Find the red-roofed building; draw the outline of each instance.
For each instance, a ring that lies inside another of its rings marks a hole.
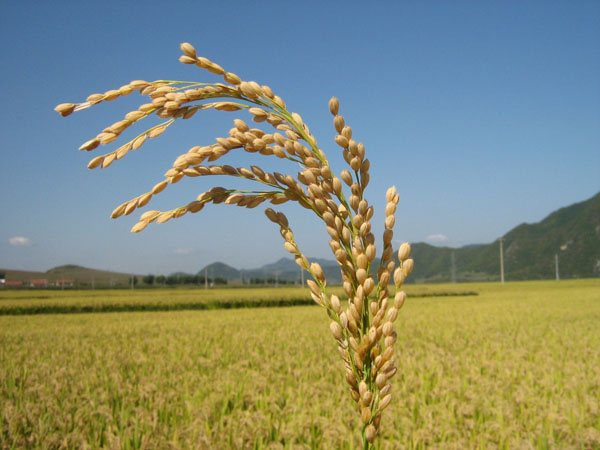
[[[46,288],[48,285],[48,280],[46,279],[33,279],[31,280],[30,281],[30,287]]]
[[[4,286],[7,287],[19,287],[23,286],[23,282],[21,281],[5,281]]]

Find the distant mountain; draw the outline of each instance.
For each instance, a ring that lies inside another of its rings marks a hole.
[[[289,258],[282,258],[274,263],[267,264],[255,270],[267,273],[273,273],[276,271],[294,272],[298,272],[300,269],[293,259]]]
[[[246,284],[251,280],[285,280],[289,282],[300,282],[303,275],[299,267],[293,259],[289,258],[282,258],[275,262],[264,265],[258,268],[238,270],[223,263],[213,263],[200,270],[198,274],[202,276],[207,272],[209,278],[218,277],[224,278],[228,281],[237,281],[241,282],[242,278]],[[341,276],[338,265],[334,260],[330,260],[315,258],[308,258],[312,262],[317,262],[321,265],[330,284],[341,284]],[[304,273],[304,279],[309,278],[308,274]]]
[[[300,268],[292,258],[282,258],[274,263],[262,266],[257,272],[251,271],[264,278],[270,274],[277,273],[279,277],[292,281],[301,281],[302,273]],[[319,258],[313,258],[309,257],[309,262],[316,262],[320,264],[329,283],[334,284],[341,284],[341,275],[338,264],[335,260],[331,260]],[[309,277],[305,272],[304,277]]]
[[[240,279],[240,271],[228,265],[221,262],[216,262],[206,266],[199,271],[198,274],[203,277],[206,273],[209,279],[219,277],[224,279],[228,281]]]
[[[299,282],[301,279],[301,275],[300,268],[292,258],[282,258],[274,263],[264,265],[256,269],[244,270],[243,273],[244,280],[261,279],[267,280],[268,279],[284,280],[292,282]]]
[[[560,278],[600,277],[600,192],[588,200],[557,210],[541,221],[533,224],[521,224],[503,235],[503,245],[505,276],[506,281],[536,279],[551,279],[555,277],[555,255],[558,255]],[[459,248],[437,247],[424,243],[412,243],[412,256],[415,261],[414,271],[408,281],[420,283],[459,281],[496,281],[500,279],[499,241],[487,244],[473,244]],[[60,280],[74,280],[76,286],[85,287],[128,287],[131,275],[113,272],[90,269],[74,265],[64,265],[42,272],[29,272],[0,269],[0,273],[5,271],[7,281],[45,279],[50,283]],[[209,278],[221,278],[233,283],[248,282],[253,279],[299,282],[303,274],[292,258],[282,258],[276,262],[252,269],[239,270],[220,262],[212,263],[197,272],[202,278],[206,272]],[[308,258],[312,262],[319,262],[330,285],[341,284],[340,270],[335,260]],[[305,279],[310,277],[304,272]]]
[[[540,222],[533,224],[522,224],[507,232],[503,238],[505,280],[551,279],[555,277],[555,255],[558,255],[560,278],[600,277],[600,192],[588,200],[557,210]],[[487,244],[472,244],[459,248],[437,247],[424,243],[412,244],[412,256],[415,261],[415,268],[408,281],[417,283],[440,282],[496,281],[500,279],[499,241]],[[227,265],[229,271],[218,275],[228,279],[272,278],[300,281],[300,270],[292,258],[283,258],[278,261],[255,269],[243,270],[242,274]],[[341,284],[341,275],[335,260],[308,258],[321,264],[329,284]]]
[[[566,278],[594,277],[600,275],[600,193],[590,199],[558,210],[537,224],[521,224],[504,236],[505,256],[505,269],[507,276],[513,279],[550,278],[554,277],[554,255],[558,253],[560,274]]]
[[[19,282],[30,283],[34,280],[38,280],[38,286],[40,281],[45,281],[50,286],[55,285],[57,281],[61,280],[64,282],[72,281],[74,287],[86,288],[95,287],[99,288],[106,287],[129,287],[131,282],[131,274],[92,269],[76,265],[63,265],[50,269],[45,272],[13,270],[9,269],[0,269],[0,272],[5,273],[6,281],[11,282],[15,281]],[[133,275],[138,279],[138,283],[142,280],[140,275]]]
[[[519,225],[505,234],[503,240],[505,280],[551,279],[555,277],[555,255],[558,255],[560,278],[600,277],[600,193],[587,200],[555,211],[538,223]],[[423,243],[412,244],[412,254],[415,261],[415,267],[411,278],[416,282],[452,281],[453,274],[456,281],[484,281],[499,280],[500,272],[499,241],[488,244],[458,248],[436,247]]]

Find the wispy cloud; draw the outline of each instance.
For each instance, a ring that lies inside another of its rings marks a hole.
[[[14,237],[10,237],[8,241],[11,246],[20,247],[29,247],[33,245],[33,243],[30,238],[20,236],[16,236]]]
[[[446,242],[449,240],[448,237],[442,234],[432,234],[428,236],[427,236],[426,240],[433,243],[439,243]]]
[[[181,255],[188,255],[193,253],[194,251],[193,249],[189,248],[179,248],[172,251],[176,254]]]

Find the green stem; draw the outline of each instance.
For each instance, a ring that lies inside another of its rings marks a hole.
[[[371,448],[370,444],[366,437],[366,425],[364,425],[362,429],[362,446],[363,450],[370,450]]]

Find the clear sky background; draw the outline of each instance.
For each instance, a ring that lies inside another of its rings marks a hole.
[[[555,209],[588,199],[600,190],[600,1],[498,1],[260,2],[2,1],[0,5],[1,70],[0,153],[0,267],[44,271],[57,265],[76,264],[94,268],[139,273],[194,272],[217,260],[238,268],[253,268],[286,256],[277,228],[259,211],[227,206],[210,206],[198,214],[150,227],[138,235],[128,233],[140,213],[113,221],[109,216],[115,206],[152,188],[177,156],[195,145],[205,145],[226,134],[236,116],[249,121],[247,113],[200,112],[191,120],[176,124],[163,135],[105,170],[87,170],[87,162],[100,151],[115,149],[120,141],[90,153],[78,152],[77,147],[145,101],[136,94],[62,118],[52,110],[58,103],[82,101],[90,94],[117,88],[135,79],[217,80],[199,68],[179,64],[179,43],[189,41],[202,54],[245,79],[268,85],[287,102],[288,108],[301,114],[337,171],[344,168],[327,104],[333,94],[340,99],[341,109],[357,140],[365,143],[373,180],[365,195],[375,207],[374,231],[381,238],[385,189],[394,183],[401,195],[395,231],[397,240],[452,246],[491,242],[522,222],[538,222]],[[302,248],[307,256],[331,258],[323,224],[304,209],[285,208]],[[214,185],[231,185],[226,177],[186,179],[153,199],[147,208],[165,210],[187,203]],[[237,153],[223,161],[236,167],[255,163],[270,168],[270,158]]]

